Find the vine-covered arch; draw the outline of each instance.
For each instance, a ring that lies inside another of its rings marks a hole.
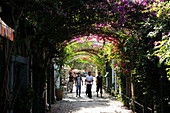
[[[72,62],[80,58],[81,60],[81,58],[85,60],[91,58],[89,57],[97,56],[98,60],[101,60],[100,56],[98,54],[88,51],[75,51],[77,52],[73,55],[71,57],[69,61],[70,62]],[[92,63],[92,61],[87,62],[90,63]],[[84,52],[86,53],[81,53]]]

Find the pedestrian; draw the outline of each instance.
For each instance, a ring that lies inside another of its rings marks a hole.
[[[68,87],[67,92],[69,89],[72,94],[73,88],[74,78],[71,71],[70,70],[69,75]]]
[[[80,98],[81,90],[81,82],[83,86],[83,82],[82,77],[81,77],[79,72],[78,71],[77,76],[75,79],[76,91],[76,97],[79,95]]]
[[[92,91],[91,91],[93,83],[93,76],[92,76],[90,71],[89,71],[87,76],[86,77],[85,82],[85,86],[87,83],[87,90],[86,90],[89,98],[92,98]]]
[[[103,81],[103,77],[102,77],[100,72],[98,72],[98,76],[96,78],[96,82],[97,88],[96,93],[97,91],[97,98],[98,96],[99,89],[100,89],[100,93],[102,98],[102,91]]]

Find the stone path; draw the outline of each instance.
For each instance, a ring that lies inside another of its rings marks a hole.
[[[56,101],[56,102],[52,107],[51,111],[47,113],[132,113],[132,111],[131,110],[127,110],[120,101],[117,100],[113,97],[105,93],[104,93],[102,98],[99,96],[98,98],[95,91],[97,86],[93,85],[92,90],[92,97],[91,99],[86,96],[85,92],[86,86],[84,86],[86,85],[82,86],[82,90],[81,97],[76,97],[76,88],[74,87],[73,91],[74,92],[65,94],[64,99],[60,101]]]

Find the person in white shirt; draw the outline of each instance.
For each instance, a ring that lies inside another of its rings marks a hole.
[[[92,76],[90,71],[89,71],[87,76],[86,77],[85,82],[85,86],[87,83],[87,88],[86,86],[87,90],[87,93],[89,98],[92,98],[92,92],[91,91],[93,83],[93,76]]]

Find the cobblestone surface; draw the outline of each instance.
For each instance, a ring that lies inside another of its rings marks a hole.
[[[64,98],[60,101],[56,101],[55,104],[53,104],[50,112],[47,113],[132,113],[132,111],[131,110],[127,110],[120,101],[117,100],[113,97],[105,93],[104,93],[102,98],[99,96],[98,98],[95,91],[97,86],[93,85],[92,90],[92,95],[93,95],[91,99],[86,96],[85,91],[85,86],[86,85],[82,86],[82,90],[81,97],[76,97],[76,90],[75,86],[72,93],[68,93],[64,95]]]

